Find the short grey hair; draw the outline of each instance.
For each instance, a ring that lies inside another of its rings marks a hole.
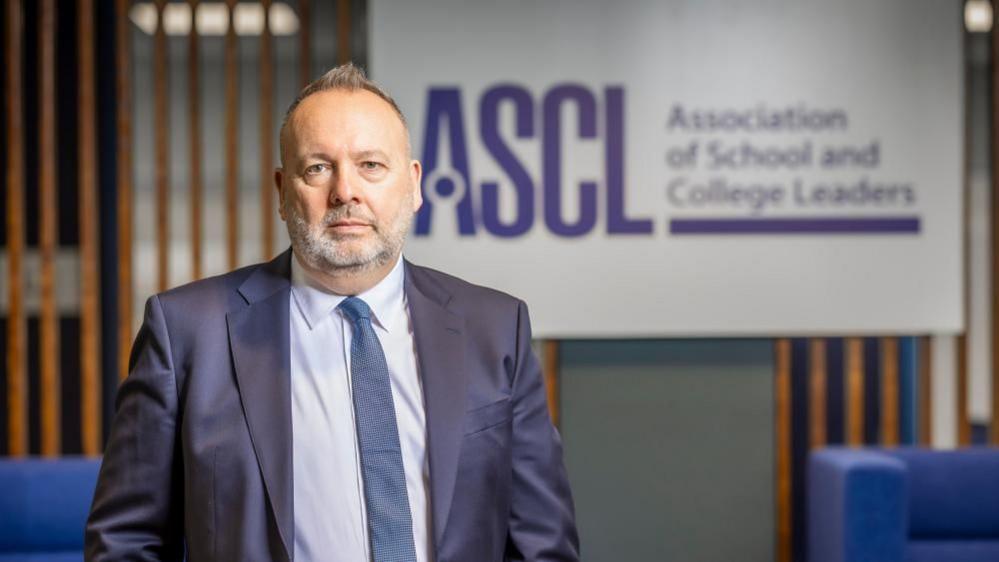
[[[333,68],[303,88],[287,110],[282,122],[280,138],[281,152],[283,157],[284,132],[295,110],[303,100],[312,95],[323,92],[337,90],[351,92],[364,90],[372,93],[390,105],[402,123],[408,138],[408,124],[404,115],[392,97],[375,83],[368,78],[363,69],[356,67],[351,61]]]

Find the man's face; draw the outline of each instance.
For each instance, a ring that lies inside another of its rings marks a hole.
[[[414,214],[421,204],[420,182],[421,170],[419,162],[410,159],[407,136],[404,125],[389,104],[371,92],[335,90],[314,94],[304,99],[294,111],[282,134],[282,168],[274,174],[280,198],[280,215],[287,224],[292,244],[298,256],[309,266],[328,273],[365,271],[387,265],[398,256]]]

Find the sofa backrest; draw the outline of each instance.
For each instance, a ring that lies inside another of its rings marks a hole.
[[[907,483],[909,499],[909,536],[914,539],[999,539],[999,449],[985,448],[975,448],[955,451],[933,451],[921,449],[898,449],[884,452],[903,461],[907,467]]]
[[[85,524],[93,496],[100,463],[98,459],[61,458],[57,459],[0,459],[0,554],[15,552],[24,553],[39,552],[82,551]]]

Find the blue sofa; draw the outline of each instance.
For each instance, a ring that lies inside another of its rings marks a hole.
[[[83,560],[84,527],[94,492],[100,461],[96,459],[62,458],[53,460],[31,459],[0,459],[0,562],[78,562]]]
[[[999,562],[999,448],[975,448],[952,451],[935,451],[914,448],[882,449],[827,448],[812,453],[809,459],[807,501],[809,562]]]

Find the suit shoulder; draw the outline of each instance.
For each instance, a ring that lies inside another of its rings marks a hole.
[[[235,293],[236,289],[262,264],[253,264],[225,273],[190,282],[167,290],[155,295],[165,307],[186,309],[219,306],[225,306]]]
[[[523,301],[517,297],[496,289],[472,283],[453,275],[430,268],[411,264],[414,273],[435,284],[445,292],[451,295],[452,299],[449,304],[461,309],[468,309],[469,307],[480,310],[504,310],[515,309],[521,305]]]

